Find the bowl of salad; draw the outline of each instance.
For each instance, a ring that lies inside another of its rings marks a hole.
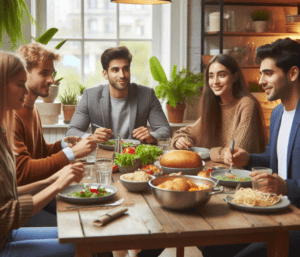
[[[115,147],[116,140],[115,139],[111,139],[106,142],[102,143],[99,143],[99,147],[105,150],[114,151]],[[140,141],[139,140],[129,139],[122,139],[121,141],[123,149],[127,147],[135,147],[139,145],[140,143]]]
[[[80,184],[72,185],[67,188],[58,194],[61,197],[66,201],[79,204],[95,204],[111,199],[116,192],[118,192],[116,188],[110,185],[104,184],[93,183],[86,187],[85,188],[83,184]]]
[[[242,187],[251,187],[252,185],[252,180],[250,176],[248,175],[252,172],[247,170],[234,169],[230,170],[233,172],[229,172],[229,169],[220,169],[210,173],[211,178],[215,180],[215,181],[219,180],[218,184],[221,185],[231,187],[235,187],[240,183],[241,188]]]
[[[162,154],[162,150],[156,146],[152,145],[139,145],[134,149],[129,147],[124,149],[122,154],[116,153],[116,155],[114,161],[115,165],[117,165],[120,172],[124,174],[125,173],[131,173],[137,170],[143,166],[149,164],[153,164],[156,159]]]

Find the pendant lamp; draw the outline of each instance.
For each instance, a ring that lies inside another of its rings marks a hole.
[[[131,4],[143,4],[148,5],[146,4],[150,5],[161,4],[166,4],[171,3],[171,0],[112,0],[110,1],[114,3]]]

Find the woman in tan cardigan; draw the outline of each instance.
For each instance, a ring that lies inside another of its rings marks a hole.
[[[15,150],[13,137],[14,135],[14,110],[18,110],[22,108],[27,90],[25,84],[27,77],[23,62],[20,58],[13,54],[5,52],[0,52],[0,257],[7,256],[44,256],[46,252],[48,256],[74,256],[75,246],[71,244],[58,244],[57,231],[57,227],[41,228],[22,228],[28,221],[30,217],[39,211],[56,196],[57,193],[68,187],[70,183],[75,182],[79,183],[83,176],[83,164],[79,163],[75,164],[71,164],[62,169],[47,179],[23,186],[17,187],[16,179],[14,154]],[[98,144],[95,143],[94,150]]]
[[[175,132],[172,142],[172,146],[176,149],[186,149],[192,146],[206,147],[210,149],[210,159],[217,162],[224,162],[224,151],[229,145],[233,138],[235,141],[235,145],[242,148],[251,153],[259,153],[263,152],[267,143],[267,138],[261,109],[259,104],[249,91],[246,84],[238,63],[230,56],[223,53],[212,58],[207,67],[205,73],[205,84],[200,104],[200,118],[192,125],[181,129]]]

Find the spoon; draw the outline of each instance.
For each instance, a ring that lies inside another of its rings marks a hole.
[[[234,149],[235,142],[236,141],[232,140],[230,145],[231,153],[233,153]],[[228,173],[232,173],[231,169],[232,171],[232,162],[231,162],[229,171],[228,172]]]

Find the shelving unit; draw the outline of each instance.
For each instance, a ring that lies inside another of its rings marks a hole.
[[[223,19],[220,19],[220,31],[216,32],[209,32],[205,31],[205,7],[210,6],[219,6],[220,17],[223,17],[224,11],[224,6],[231,6],[243,8],[256,7],[266,6],[269,7],[292,7],[296,8],[298,15],[300,12],[300,0],[235,0],[202,0],[201,5],[201,12],[202,16],[201,23],[201,68],[203,72],[206,65],[212,56],[204,55],[205,50],[204,47],[204,42],[206,38],[219,38],[219,53],[223,53],[224,43],[224,38],[231,38],[232,41],[237,41],[233,38],[236,37],[239,41],[241,38],[245,38],[251,42],[255,41],[255,39],[263,44],[271,42],[279,38],[291,37],[292,38],[300,38],[300,33],[272,32],[265,33],[247,32],[231,32],[223,31],[224,26]],[[241,65],[241,69],[251,69],[250,73],[254,73],[254,69],[258,70],[259,66],[255,65]]]

